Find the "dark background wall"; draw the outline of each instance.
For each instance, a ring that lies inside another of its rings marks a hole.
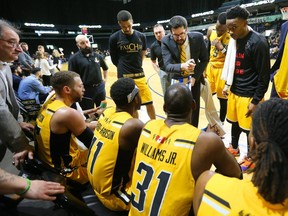
[[[106,30],[105,36],[97,36],[97,31],[93,38],[101,50],[108,49],[108,39],[110,34],[118,28],[116,17],[118,11],[124,9],[129,11],[133,14],[134,23],[141,23],[141,25],[153,25],[159,20],[164,20],[169,19],[175,15],[181,15],[189,19],[192,13],[196,13],[218,8],[224,0],[137,0],[133,0],[125,4],[120,0],[64,0],[37,1],[33,0],[25,1],[5,0],[1,0],[0,17],[1,17],[17,24],[23,32],[22,40],[27,42],[30,47],[30,52],[35,52],[38,44],[45,45],[52,45],[64,48],[64,52],[67,56],[72,51],[78,51],[74,41],[75,35],[71,36],[66,35],[61,37],[48,35],[43,35],[39,36],[33,33],[27,34],[24,24],[26,22],[55,24],[57,29],[57,25],[61,25],[61,31],[71,28],[77,29],[79,24],[96,25],[102,25]],[[152,36],[147,37],[149,47],[155,37]]]

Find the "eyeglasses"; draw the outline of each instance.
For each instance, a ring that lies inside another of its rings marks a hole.
[[[186,31],[183,32],[179,34],[173,34],[172,32],[172,36],[175,38],[180,38],[178,37],[182,38],[186,35]]]
[[[7,40],[0,38],[0,40],[7,42],[11,47],[15,48],[20,47],[20,44],[17,42],[12,41],[8,40]]]

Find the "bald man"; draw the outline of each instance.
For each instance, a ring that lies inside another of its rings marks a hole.
[[[108,67],[104,60],[102,56],[97,53],[93,51],[89,39],[84,35],[79,35],[75,38],[77,47],[78,47],[79,51],[74,54],[69,60],[68,65],[69,70],[75,72],[79,74],[83,82],[85,90],[84,97],[88,97],[92,99],[98,108],[102,100],[105,100],[106,96],[105,85],[107,78]],[[103,77],[101,71],[102,67]]]
[[[242,178],[241,170],[236,160],[226,149],[220,137],[211,132],[204,132],[191,125],[192,107],[195,106],[190,89],[184,84],[177,83],[169,87],[166,92],[164,98],[164,111],[168,114],[165,120],[162,119],[152,120],[147,123],[142,131],[138,144],[132,180],[131,192],[131,201],[132,205],[129,214],[134,216],[141,215],[166,215],[172,212],[175,215],[188,215],[192,208],[192,201],[194,193],[194,184],[201,173],[211,168],[213,163],[219,172],[226,176]]]

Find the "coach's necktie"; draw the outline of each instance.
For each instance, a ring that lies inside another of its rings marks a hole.
[[[186,50],[185,52],[186,46],[184,43],[183,45],[181,45],[180,55],[180,59],[181,63],[185,63],[187,61],[186,54]],[[189,72],[187,71],[182,71],[181,74],[183,76],[188,76],[189,74]]]

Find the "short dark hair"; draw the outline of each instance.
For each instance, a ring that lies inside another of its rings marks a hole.
[[[247,9],[242,7],[238,5],[236,6],[235,6],[227,10],[226,13],[227,19],[231,19],[240,18],[246,20],[247,20],[250,14],[248,10]]]
[[[226,23],[226,12],[223,12],[219,14],[217,18],[218,22],[222,25],[225,25]]]
[[[138,94],[138,91],[135,91],[134,89],[136,88],[138,90],[133,79],[129,78],[121,78],[112,84],[110,91],[110,95],[116,105],[116,106],[121,107],[126,105],[129,103],[128,98],[127,96],[131,94],[132,94],[133,90],[134,90],[134,92],[131,96],[132,97],[130,102],[132,102],[137,94]]]
[[[80,75],[75,72],[71,71],[62,71],[55,73],[51,78],[51,84],[56,93],[60,93],[64,86],[68,86],[71,87],[73,86],[75,81],[74,78],[76,77],[80,77]]]
[[[131,20],[133,19],[131,13],[129,11],[125,10],[122,10],[118,12],[117,16],[117,20],[120,21],[127,21],[131,19]]]
[[[36,67],[32,69],[31,72],[32,74],[36,74],[37,72],[41,71],[41,68],[40,67]]]
[[[182,16],[178,15],[174,16],[170,19],[169,24],[170,31],[173,28],[177,28],[182,27],[187,28],[188,26],[188,24],[186,18],[182,17],[184,16]]]
[[[185,117],[192,109],[192,103],[193,99],[192,94],[189,88],[185,85],[181,83],[177,83],[168,87],[168,88],[165,93],[164,98],[165,112],[166,112],[168,116],[176,116],[181,117],[179,116]]]
[[[6,20],[2,19],[0,19],[0,38],[2,38],[3,29],[6,28],[8,28],[12,30],[18,34],[19,34],[21,33],[19,29],[16,28],[13,24]]]
[[[10,64],[10,68],[13,74],[15,71],[20,65],[19,63],[14,62],[11,66]]]
[[[153,26],[153,30],[158,27],[163,27],[164,28],[162,24],[158,23]]]

